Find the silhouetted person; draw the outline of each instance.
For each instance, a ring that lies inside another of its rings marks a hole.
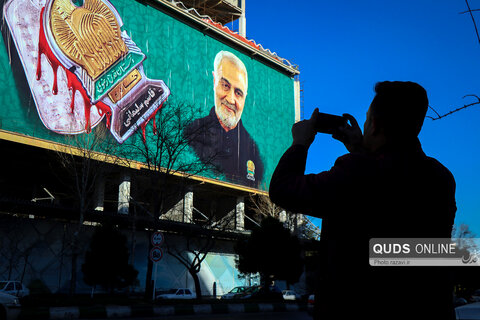
[[[450,238],[456,210],[455,197],[455,182],[452,173],[436,160],[425,155],[417,137],[421,129],[428,107],[428,99],[425,90],[420,85],[410,82],[380,82],[375,87],[376,94],[367,113],[363,135],[356,121],[351,115],[345,114],[350,123],[339,129],[333,137],[344,143],[350,153],[338,158],[331,169],[317,174],[304,174],[308,149],[315,137],[315,122],[318,118],[318,110],[314,111],[311,118],[297,123],[292,127],[293,144],[282,157],[273,175],[270,186],[270,197],[273,202],[286,209],[322,218],[321,246],[322,262],[319,287],[316,293],[316,319],[454,319],[452,301],[452,288],[446,267],[375,267],[369,265],[369,239],[374,238]]]

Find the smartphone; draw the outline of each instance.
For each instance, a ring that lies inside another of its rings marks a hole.
[[[318,120],[316,124],[316,128],[317,132],[329,134],[334,134],[339,128],[343,126],[347,123],[347,119],[342,116],[340,116],[329,114],[323,113],[319,113],[319,115]]]

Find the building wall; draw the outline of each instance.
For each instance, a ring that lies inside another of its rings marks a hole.
[[[14,217],[2,215],[0,219],[0,280],[22,280],[26,286],[34,279],[40,279],[47,285],[51,292],[68,292],[70,283],[71,265],[71,244],[73,233],[77,229],[77,224]],[[239,273],[235,266],[235,255],[233,251],[233,243],[226,241],[217,241],[215,248],[206,258],[202,264],[199,275],[203,295],[212,295],[214,281],[216,285],[217,295],[221,295],[236,286],[245,285],[247,280],[239,278]],[[165,247],[163,258],[156,266],[156,289],[166,289],[178,287],[186,287],[194,290],[194,283],[186,268],[166,252]],[[129,250],[134,253],[133,259],[134,267],[139,271],[137,284],[134,291],[142,291],[145,287],[149,241],[148,232],[136,231],[136,245],[132,251],[132,233],[128,231],[122,231],[127,237]],[[81,229],[79,258],[77,270],[77,293],[90,293],[92,288],[84,283],[81,268],[89,242],[95,227],[83,225]],[[182,248],[185,242],[185,238],[179,235],[172,235],[165,232],[165,237],[171,247]],[[189,258],[193,258],[190,253]]]
[[[253,188],[266,190],[275,167],[284,151],[291,143],[290,129],[295,120],[295,99],[292,72],[267,59],[250,46],[246,49],[244,40],[232,40],[232,36],[217,29],[209,24],[207,30],[197,18],[179,16],[136,1],[110,0],[123,30],[146,56],[141,69],[150,80],[163,80],[171,91],[168,104],[180,107],[190,105],[197,107],[195,119],[205,117],[214,105],[213,76],[213,62],[219,51],[228,51],[236,55],[245,65],[248,72],[248,93],[242,118],[242,123],[258,147],[264,173],[262,181],[256,180]],[[53,71],[44,54],[40,60],[44,68],[39,81],[36,76],[39,48],[41,1],[11,0],[5,8],[5,24],[0,41],[0,70],[4,91],[0,98],[0,139],[9,140],[21,146],[30,145],[57,151],[60,144],[67,144],[83,149],[74,143],[77,137],[86,138],[101,134],[99,129],[108,127],[108,122],[95,106],[91,111],[92,133],[87,133],[85,106],[88,102],[77,91],[72,113],[71,95],[66,78],[68,68],[58,68],[58,94],[53,93]],[[36,278],[42,279],[53,292],[68,291],[71,267],[72,237],[78,225],[50,220],[14,218],[1,216],[7,223],[1,223],[0,244],[0,279],[22,279],[25,284]],[[22,191],[21,201],[29,201],[48,188],[55,196],[54,203],[58,205],[71,205],[70,211],[74,211],[75,195],[69,194],[63,185],[54,183],[49,161],[43,161],[21,150],[19,155],[6,153],[10,167],[5,166],[0,181],[14,182],[0,189],[7,189],[9,197],[19,197],[17,190],[12,191],[12,185]],[[208,182],[230,186],[220,195],[214,194],[202,197],[186,198],[173,204],[174,209],[166,215],[166,219],[190,223],[199,214],[193,211],[193,202],[202,211],[222,217],[227,212],[234,212],[236,220],[231,225],[238,230],[244,228],[244,193],[240,182],[230,180],[221,172],[206,171],[199,173]],[[234,262],[235,258],[231,242],[221,242],[204,261],[200,273],[203,291],[210,295],[215,282],[218,295],[246,281],[240,278]],[[140,185],[151,191],[151,186],[123,176],[115,169],[96,187],[94,208],[100,211],[114,211],[112,207],[118,204],[119,212],[127,214],[134,205],[129,188],[140,190]],[[157,289],[180,286],[193,288],[193,282],[186,269],[172,257],[166,254],[157,265]],[[133,261],[139,273],[138,291],[145,287],[149,238],[146,232],[137,231]],[[122,144],[115,144],[114,151],[108,152],[138,163],[146,163],[145,159],[127,152],[126,146],[134,147],[143,144],[141,129]],[[87,292],[91,289],[82,282],[81,265],[94,227],[83,225],[80,234],[80,258],[78,262],[78,292]],[[59,123],[79,125],[80,131],[61,131],[43,116],[52,109]],[[198,160],[192,148],[186,148],[180,156],[184,161]],[[166,234],[173,246],[180,246],[185,241],[182,236]],[[146,138],[154,136],[153,120],[144,126]],[[17,178],[17,170],[30,178],[26,183]],[[106,131],[105,143],[118,142]],[[185,208],[187,198],[191,207],[185,220]],[[112,176],[120,181],[112,188],[107,185],[114,180]],[[134,238],[126,231],[129,242]],[[9,179],[2,178],[7,170]],[[67,203],[60,198],[66,194]]]

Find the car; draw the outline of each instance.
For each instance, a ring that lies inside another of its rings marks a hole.
[[[465,298],[459,297],[454,297],[453,303],[454,307],[456,307],[468,304],[468,302]]]
[[[196,294],[192,292],[193,291],[187,288],[178,288],[176,289],[171,289],[166,292],[167,293],[160,294],[155,297],[158,299],[194,299],[196,298]]]
[[[480,302],[474,302],[476,303],[472,303],[460,306],[455,308],[456,319],[460,320],[467,319],[480,319]]]
[[[232,289],[227,293],[221,296],[221,299],[233,299],[238,298],[244,294],[247,288],[248,287],[242,286],[238,286],[240,287],[235,287]]]
[[[18,297],[8,294],[0,292],[0,319],[10,320],[14,320],[18,318],[19,315],[21,310],[21,306]]]
[[[24,286],[21,281],[0,281],[0,292],[16,296],[20,298],[21,298],[30,294],[29,289]]]
[[[480,302],[480,289],[476,290],[475,290],[471,296],[470,299],[471,302]]]
[[[262,287],[258,286],[250,286],[252,287],[247,287],[240,297],[242,299],[247,299],[251,298],[252,294],[256,293]]]
[[[282,292],[284,301],[285,300],[300,300],[300,295],[295,292],[296,291],[290,290],[283,290]]]
[[[266,300],[268,300],[283,301],[283,297],[282,293],[278,287],[274,286],[265,287],[263,286],[258,286],[253,289],[250,294],[248,294],[241,298],[244,299]]]

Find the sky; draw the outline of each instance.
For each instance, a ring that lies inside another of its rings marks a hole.
[[[301,86],[303,90],[303,114],[308,118],[316,106],[323,112],[337,114],[350,113],[355,117],[362,129],[368,107],[374,95],[375,82],[389,80],[413,81],[422,85],[427,91],[431,107],[441,114],[475,101],[464,96],[470,94],[480,94],[480,47],[470,15],[460,13],[468,10],[464,0],[413,0],[313,1],[301,0],[253,1],[246,0],[246,31],[248,39],[253,39],[280,56],[299,66]],[[426,154],[437,159],[453,173],[457,184],[456,192],[457,210],[455,224],[468,224],[473,232],[480,238],[480,137],[478,124],[480,120],[480,104],[458,112],[439,120],[426,119],[419,138]],[[343,145],[326,134],[317,134],[315,141],[311,147],[307,161],[307,173],[314,173],[330,169],[336,158],[348,152]],[[480,0],[469,0],[471,9],[480,9]],[[480,11],[474,13],[480,28]],[[435,116],[431,109],[426,115]]]

